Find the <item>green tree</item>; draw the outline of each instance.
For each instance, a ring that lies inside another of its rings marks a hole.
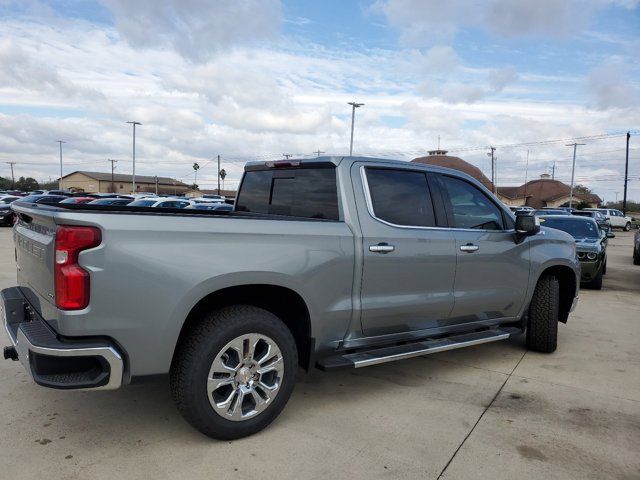
[[[39,188],[39,184],[34,178],[30,177],[25,177],[27,178],[21,176],[15,183],[15,189],[22,191],[29,191],[34,190]]]
[[[7,190],[11,188],[11,180],[3,177],[0,177],[0,190]]]
[[[584,185],[579,184],[574,186],[574,193],[577,194],[593,194],[592,190],[588,187]]]

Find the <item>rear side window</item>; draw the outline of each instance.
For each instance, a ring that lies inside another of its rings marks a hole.
[[[435,216],[430,192],[425,173],[416,171],[379,168],[367,168],[366,172],[370,195],[375,216],[380,219],[396,225],[409,226],[435,226]]]
[[[491,230],[504,230],[504,225],[501,210],[480,190],[470,183],[461,179],[444,175],[439,175],[443,189],[443,196],[453,221],[452,227],[457,228]]]
[[[312,169],[278,169],[246,172],[243,181],[236,203],[236,211],[272,214],[287,216],[335,220],[339,219],[335,168],[314,168]]]

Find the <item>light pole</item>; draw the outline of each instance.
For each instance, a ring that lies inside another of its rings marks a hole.
[[[132,160],[133,160],[132,181],[133,193],[136,193],[135,170],[135,152],[136,140],[135,142],[136,136],[136,125],[143,125],[139,122],[135,121],[127,121],[126,123],[132,124],[133,128],[133,139]]]
[[[585,145],[587,144],[574,142],[575,143],[569,144],[564,145],[567,146],[573,146],[573,155],[572,170],[570,190],[569,208],[572,208],[573,198],[574,183],[575,173],[576,153],[577,147],[579,145]]]
[[[57,143],[59,143],[59,156],[60,168],[60,172],[59,189],[62,190],[62,144],[67,142],[62,140],[58,140]]]
[[[347,103],[352,106],[352,116],[351,127],[350,148],[350,156],[352,156],[353,146],[354,129],[355,113],[355,109],[364,106],[364,103],[350,102]]]

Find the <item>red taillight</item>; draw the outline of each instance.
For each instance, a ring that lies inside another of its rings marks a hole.
[[[85,308],[89,305],[90,285],[89,273],[78,265],[78,256],[81,251],[98,246],[101,242],[101,232],[97,227],[74,226],[61,226],[56,230],[54,268],[55,289],[56,307],[65,310],[76,310]]]

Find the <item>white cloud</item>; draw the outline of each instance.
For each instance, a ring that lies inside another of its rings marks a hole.
[[[224,49],[237,45],[241,45],[276,37],[282,21],[282,10],[279,0],[169,0],[160,2],[155,0],[100,0],[113,14],[116,26],[121,34],[132,46],[149,48],[160,47],[171,47],[187,59],[198,62],[204,61]]]
[[[596,107],[600,109],[619,108],[632,108],[637,107],[640,99],[638,89],[631,84],[629,75],[630,69],[618,59],[613,58],[591,71],[587,79],[587,89],[594,98]]]
[[[377,0],[371,10],[384,14],[390,25],[398,29],[401,35],[401,40],[407,44],[419,46],[434,45],[451,42],[459,30],[465,27],[479,28],[500,36],[547,36],[564,37],[575,33],[587,26],[599,9],[611,4],[623,6],[630,9],[638,4],[637,0],[598,0],[587,2],[580,0],[491,0],[478,2],[474,0]]]

